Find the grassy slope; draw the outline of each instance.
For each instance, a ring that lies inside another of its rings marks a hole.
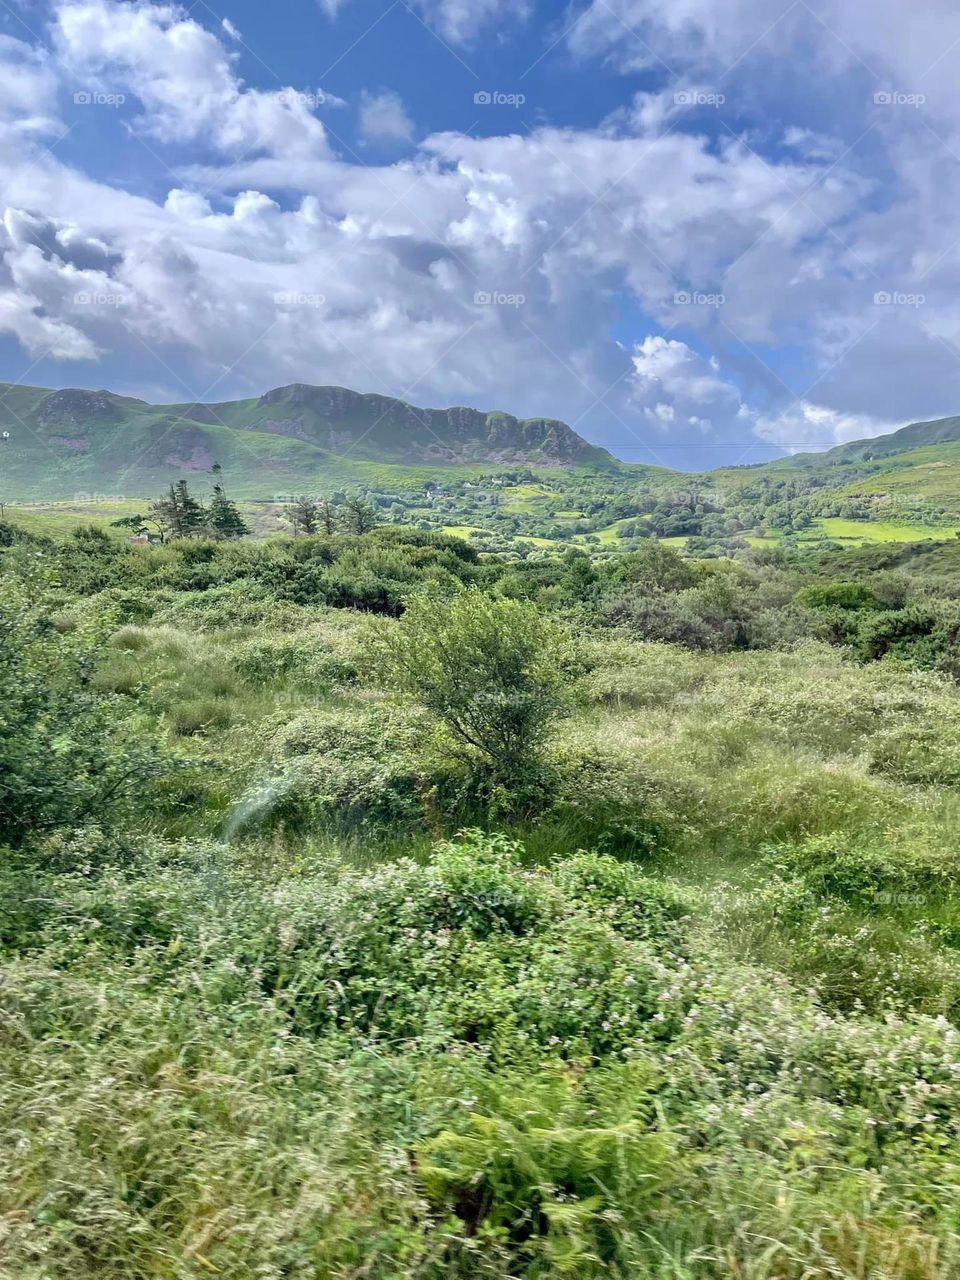
[[[292,1033],[282,990],[270,999],[244,978],[229,949],[256,937],[256,916],[238,926],[238,912],[258,899],[319,904],[329,868],[393,858],[396,839],[268,835],[230,849],[202,844],[221,830],[223,810],[185,814],[187,845],[171,847],[143,882],[67,883],[62,930],[7,965],[3,994],[16,1015],[0,1066],[0,1116],[19,1139],[0,1152],[0,1203],[11,1275],[97,1280],[290,1274],[435,1280],[450,1276],[649,1277],[653,1280],[805,1280],[810,1277],[946,1280],[957,1274],[951,1071],[959,1064],[946,1024],[897,1022],[906,1008],[955,1016],[960,998],[959,897],[954,882],[957,791],[937,783],[937,770],[956,766],[959,695],[932,678],[848,665],[831,649],[716,657],[608,638],[595,642],[583,708],[562,730],[562,747],[618,763],[599,789],[589,776],[570,819],[521,830],[531,862],[556,865],[597,836],[590,823],[642,840],[634,854],[663,885],[680,886],[694,901],[683,962],[667,954],[659,972],[694,1009],[670,1049],[656,1042],[635,1063],[611,1052],[596,1070],[547,1050],[542,1069],[473,1060],[469,1045],[435,1054],[373,1037]],[[321,694],[297,678],[244,680],[230,667],[241,637],[161,625],[121,632],[96,680],[142,702],[146,726],[217,767],[225,807],[256,774],[278,722],[337,708],[361,720],[370,708],[362,690]],[[523,1237],[464,1231],[450,1211],[424,1209],[424,1143],[441,1130],[470,1138],[446,1153],[451,1170],[521,1205],[528,1183],[556,1207],[541,1265],[523,1266]],[[771,841],[787,852],[812,838],[834,839],[840,851],[885,847],[896,893],[882,877],[848,898],[821,886],[809,902],[770,857]],[[590,969],[556,972],[543,1011],[582,1000],[578,1026],[595,1015],[590,998],[612,974],[625,992],[627,979],[600,923],[579,941]],[[289,1003],[324,988],[330,958],[291,928],[283,937]],[[320,614],[302,633],[309,648],[360,656],[366,620],[346,611]],[[463,1002],[474,1007],[496,976],[467,966]],[[615,1142],[609,1172],[576,1181],[606,1137]],[[657,1111],[633,1113],[651,1086],[661,1095]],[[404,851],[426,857],[427,838],[412,836]],[[207,728],[195,733],[197,704],[208,707]],[[671,1143],[658,1165],[652,1133]],[[89,915],[106,916],[98,938]]]
[[[209,406],[210,422],[194,420],[205,413],[203,406],[151,406],[142,401],[109,395],[106,416],[87,427],[42,420],[47,389],[0,385],[0,424],[12,437],[0,447],[0,500],[11,502],[64,502],[69,505],[49,513],[56,533],[67,529],[75,511],[79,519],[104,520],[106,511],[128,511],[160,491],[173,477],[193,474],[201,487],[211,461],[221,463],[229,490],[238,499],[267,503],[296,492],[321,492],[358,487],[401,494],[431,481],[443,485],[454,473],[460,481],[490,473],[490,462],[449,466],[383,460],[383,451],[396,446],[373,435],[361,440],[372,410],[399,404],[378,396],[353,399],[342,426],[358,435],[357,444],[338,453],[307,440],[256,429],[289,414],[303,413],[307,428],[321,433],[316,413],[285,396],[265,406],[255,399]],[[755,468],[727,469],[692,477],[643,464],[603,464],[620,486],[626,480],[651,489],[682,487],[691,483],[721,487],[730,497],[765,480],[795,474],[823,479],[840,495],[885,495],[892,503],[926,501],[952,508],[960,503],[960,419],[910,427],[890,438],[845,446],[821,455],[800,455]],[[838,519],[821,522],[824,533],[838,540],[906,541],[953,536],[948,520],[939,530],[895,517],[860,527]],[[505,513],[538,517],[558,496],[551,483],[557,471],[538,468],[540,482],[504,490]],[[596,533],[602,546],[617,546],[616,524]],[[261,512],[254,523],[260,533],[280,526]],[[40,510],[25,513],[26,526],[33,527]]]
[[[265,405],[254,399],[207,406],[174,405],[156,406],[103,392],[103,410],[46,414],[44,406],[50,390],[0,384],[0,428],[10,433],[0,452],[0,497],[10,501],[62,500],[79,501],[84,493],[131,499],[155,493],[177,476],[206,471],[214,460],[220,462],[234,496],[267,500],[279,494],[358,486],[401,489],[450,476],[444,461],[402,456],[408,441],[393,419],[380,426],[369,405],[364,413],[352,408],[339,423],[346,440],[335,448],[323,447],[313,439],[298,438],[297,431],[329,441],[330,428],[311,408],[285,399]],[[457,474],[467,478],[489,472],[491,464],[481,445],[474,445],[475,460],[457,463]],[[604,451],[583,444],[581,465],[617,468]],[[516,432],[536,437],[542,420],[518,421]],[[506,415],[490,414],[492,439],[497,439],[498,424],[515,422]],[[380,397],[362,397],[366,400],[409,408]],[[281,434],[277,422],[285,423],[290,434]],[[428,431],[425,437],[435,444],[435,433]],[[498,456],[499,444],[489,456]]]

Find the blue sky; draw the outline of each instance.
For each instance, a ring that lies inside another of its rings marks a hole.
[[[795,448],[819,448],[960,410],[959,221],[960,103],[954,91],[960,48],[960,14],[940,0],[675,0],[669,7],[649,0],[338,0],[195,0],[0,0],[0,379],[55,386],[102,386],[154,400],[221,400],[292,382],[336,383],[432,405],[465,404],[563,418],[625,458],[692,468],[756,461]]]

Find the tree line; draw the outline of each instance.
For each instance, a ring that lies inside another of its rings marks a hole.
[[[228,497],[221,479],[222,469],[216,462],[211,469],[214,480],[210,502],[206,504],[189,492],[188,480],[182,479],[170,484],[165,494],[151,502],[146,512],[124,517],[112,522],[112,527],[130,529],[134,534],[155,538],[162,544],[176,539],[209,537],[219,540],[235,540],[249,535],[251,531],[234,501]],[[373,530],[380,524],[375,510],[361,494],[347,494],[339,504],[324,496],[300,495],[288,505],[294,535],[311,536],[344,532],[362,535]]]

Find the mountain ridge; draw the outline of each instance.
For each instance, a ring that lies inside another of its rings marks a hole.
[[[362,480],[363,463],[403,467],[510,466],[618,468],[621,464],[606,450],[587,441],[563,421],[550,417],[518,418],[508,413],[457,406],[441,409],[420,407],[392,397],[331,386],[292,383],[243,400],[156,404],[103,389],[50,388],[0,384],[0,427],[7,435],[2,456],[5,496],[13,500],[119,486],[133,492],[150,492],[178,474],[207,471],[214,461],[235,463],[231,470],[244,488],[271,476],[282,488],[308,483],[320,475]]]
[[[104,389],[46,388],[0,383],[0,429],[6,437],[0,455],[0,498],[11,501],[60,498],[92,490],[150,494],[180,475],[206,472],[215,461],[222,463],[237,490],[251,496],[331,484],[363,484],[373,468],[400,475],[452,468],[525,467],[658,475],[665,481],[687,474],[624,461],[582,437],[563,420],[547,417],[519,418],[502,411],[459,406],[436,409],[417,406],[397,398],[335,386],[293,382],[245,399],[154,404]],[[891,468],[936,466],[941,456],[953,467],[960,459],[960,420],[960,416],[912,423],[889,434],[741,468],[715,468],[698,474],[740,483],[750,476],[798,471],[821,474],[838,485],[863,478],[882,478]]]

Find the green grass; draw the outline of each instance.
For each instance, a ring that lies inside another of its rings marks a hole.
[[[405,547],[392,531],[367,538],[210,546],[186,543],[97,559],[96,540],[59,556],[16,546],[0,554],[0,703],[15,732],[0,732],[3,777],[30,799],[75,756],[84,727],[121,770],[134,744],[160,757],[161,776],[139,761],[121,818],[109,800],[2,852],[0,881],[0,1236],[4,1280],[191,1280],[204,1276],[427,1280],[952,1280],[960,1271],[960,883],[960,683],[920,664],[954,657],[957,539],[922,547],[910,601],[946,620],[934,644],[861,665],[852,649],[797,635],[801,601],[864,606],[864,619],[900,625],[854,582],[896,594],[906,577],[865,568],[898,559],[855,547],[774,566],[682,562],[652,547],[629,562],[465,561],[424,537]],[[461,715],[509,725],[533,685],[498,659],[496,681],[473,670],[531,624],[538,662],[556,623],[563,639],[564,700],[544,742],[544,770],[514,758],[506,781],[386,677],[377,655],[418,616],[409,594],[423,581],[442,591],[456,573],[494,594],[471,599],[513,618],[500,634],[442,632],[459,608],[433,602],[425,636],[442,638],[428,678],[462,692]],[[696,645],[773,645],[728,652],[640,641],[632,630],[667,617]],[[650,602],[656,564],[677,586],[657,601],[677,615],[621,611],[608,628],[606,606]],[[62,792],[112,776],[95,757],[90,779],[71,763]],[[58,698],[72,680],[76,696],[65,718]],[[36,519],[75,520],[68,503]]]
[[[947,540],[957,536],[957,528],[939,528],[920,525],[898,524],[876,521],[865,522],[836,518],[825,518],[816,522],[817,532],[835,541],[882,542],[915,542],[927,540]],[[817,535],[808,530],[801,535],[802,540]]]
[[[5,518],[13,524],[29,533],[56,538],[66,537],[76,528],[82,525],[94,525],[103,529],[120,540],[128,539],[131,531],[110,529],[111,522],[122,517],[141,513],[146,510],[146,504],[133,500],[128,501],[84,503],[78,502],[11,504],[6,507]]]
[[[619,534],[619,530],[627,524],[635,521],[629,519],[619,520],[605,527],[596,530],[593,535],[598,539],[601,546],[608,547],[616,546],[620,541]]]
[[[839,518],[822,518],[814,521],[811,527],[798,531],[795,536],[800,543],[818,542],[825,538],[835,542],[851,544],[914,543],[927,541],[944,542],[957,537],[958,530],[957,526],[943,527],[882,521],[864,521]],[[744,539],[753,547],[775,546],[782,536],[778,530],[772,530],[766,536],[744,535]],[[663,539],[668,542],[675,540]]]
[[[8,1274],[35,1280],[163,1280],[215,1276],[455,1278],[749,1280],[950,1280],[960,1265],[955,1129],[960,1107],[954,1022],[960,1009],[960,898],[954,860],[960,805],[956,788],[901,780],[896,735],[924,735],[931,764],[959,751],[960,691],[940,679],[884,666],[857,667],[826,646],[719,656],[586,634],[581,699],[553,743],[564,786],[554,812],[506,823],[526,852],[472,838],[434,854],[431,836],[451,835],[433,799],[407,828],[397,819],[338,829],[329,799],[340,787],[380,805],[411,769],[430,779],[432,736],[368,685],[324,683],[335,666],[362,668],[376,622],[349,611],[296,609],[279,624],[197,630],[170,614],[114,632],[95,677],[189,764],[170,815],[115,839],[96,826],[45,841],[43,861],[5,887],[8,910],[37,912],[28,946],[6,948],[0,1122],[15,1138],[0,1150],[0,1221]],[[255,787],[280,760],[289,763],[329,824],[296,825],[288,796]],[[259,794],[258,824],[222,844],[226,815]],[[80,629],[101,615],[97,599],[71,604]],[[599,845],[622,861],[574,856]]]

